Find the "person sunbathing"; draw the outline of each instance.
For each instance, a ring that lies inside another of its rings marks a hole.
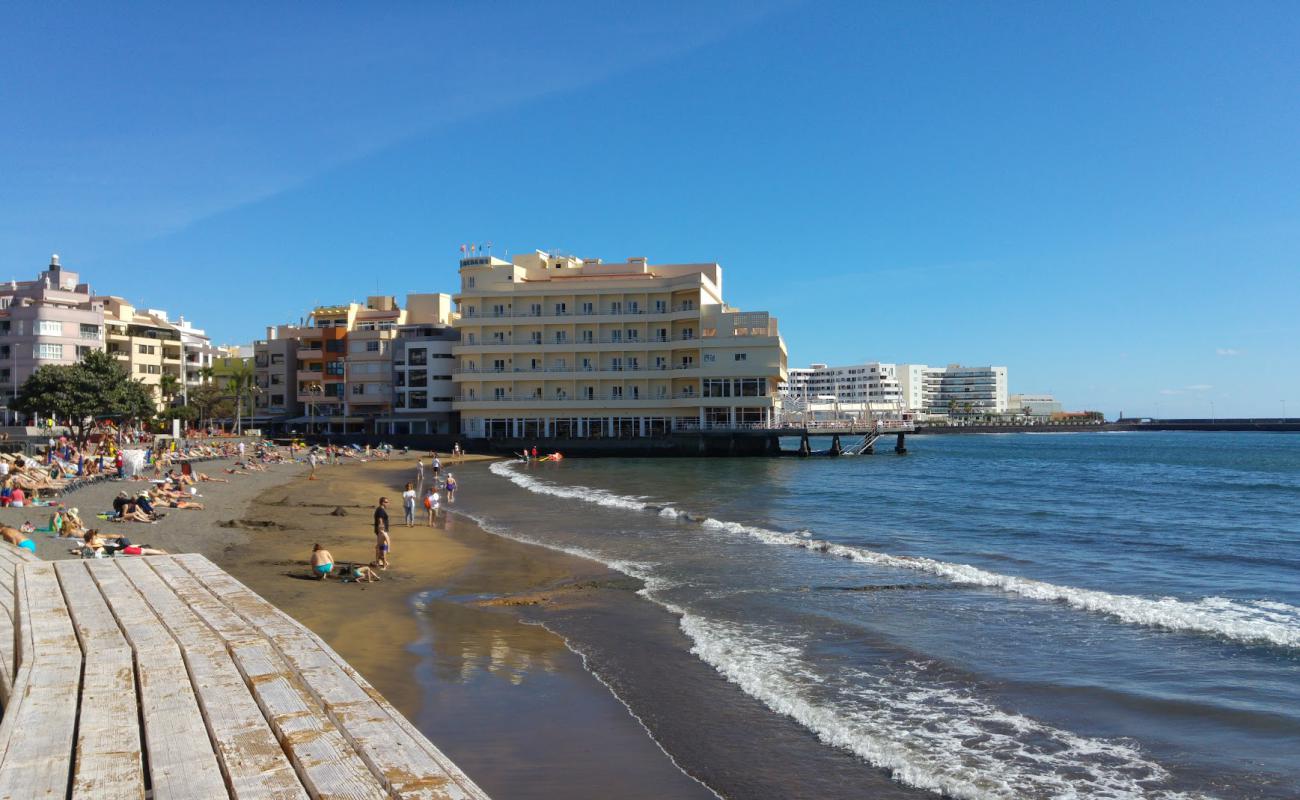
[[[85,526],[79,515],[79,509],[74,507],[68,510],[64,517],[63,532],[63,536],[67,538],[74,538],[81,537],[85,531]]]
[[[34,542],[17,529],[6,526],[0,526],[0,538],[12,545],[25,549],[34,554],[36,553],[36,547]]]
[[[163,500],[167,507],[179,509],[183,509],[204,510],[204,505],[198,502],[182,498],[177,498],[173,499],[167,499]]]
[[[92,529],[86,532],[83,538],[83,547],[81,551],[83,557],[100,557],[101,552],[104,556],[127,555],[169,555],[168,551],[146,545],[141,546],[132,544],[128,538],[123,536],[101,536],[97,530]]]
[[[199,482],[218,482],[229,483],[229,479],[213,478],[205,473],[199,472],[197,473],[197,478]]]

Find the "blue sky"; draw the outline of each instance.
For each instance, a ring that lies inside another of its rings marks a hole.
[[[557,249],[588,257],[721,262],[729,303],[778,315],[793,365],[863,360],[1008,364],[1013,391],[1053,391],[1070,406],[1147,415],[1238,416],[1300,413],[1300,8],[1293,4],[1207,3],[773,3],[401,4],[4,4],[0,13],[0,262],[10,277],[31,277],[54,251],[101,290],[188,315],[222,342],[246,342],[317,304],[386,293],[454,290],[459,243],[493,241],[497,250]]]

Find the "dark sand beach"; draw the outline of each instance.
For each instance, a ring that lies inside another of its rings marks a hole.
[[[174,552],[202,552],[263,596],[312,628],[371,681],[491,795],[500,798],[714,797],[713,793],[678,769],[624,705],[588,671],[559,635],[521,618],[534,603],[563,596],[567,606],[581,607],[583,590],[626,582],[626,578],[594,562],[494,536],[454,513],[443,513],[434,527],[402,525],[401,485],[414,477],[415,456],[319,468],[317,481],[308,481],[304,465],[271,465],[265,473],[225,475],[226,461],[207,462],[198,469],[232,481],[199,485],[204,510],[171,510],[157,524],[114,524],[94,519],[95,512],[109,508],[117,491],[140,483],[107,482],[80,489],[63,500],[94,527]],[[311,580],[306,565],[313,543],[321,543],[341,562],[373,559],[372,510],[380,494],[389,496],[392,521],[392,567],[374,585]],[[44,527],[50,508],[0,509],[0,522],[16,526],[26,519]],[[73,542],[34,534],[41,558],[69,558]]]

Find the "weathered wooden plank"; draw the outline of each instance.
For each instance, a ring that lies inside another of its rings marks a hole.
[[[66,795],[72,763],[81,672],[81,652],[52,564],[36,562],[23,565],[16,573],[21,609],[19,617],[23,625],[31,631],[30,648],[25,651],[24,674],[15,684],[21,693],[13,711],[15,727],[8,737],[0,768],[0,799],[56,798]]]
[[[312,697],[301,688],[290,669],[264,639],[250,639],[229,643],[231,654],[285,750],[314,797],[347,798],[386,798],[387,792]]]
[[[87,568],[100,588],[134,653],[151,786],[154,799],[177,798],[209,799],[229,796],[196,696],[179,649],[170,634],[113,560],[86,561]]]
[[[116,620],[83,562],[63,561],[54,564],[83,653],[82,689],[71,795],[74,799],[136,800],[145,796],[144,774],[133,656]]]
[[[467,800],[486,800],[486,795],[350,666],[314,634],[200,555],[182,555],[173,559],[203,583],[208,593],[244,620],[249,627],[265,636],[300,676],[304,685],[316,698],[385,786],[400,797]],[[230,629],[238,630],[233,623],[225,622]]]
[[[167,556],[123,561],[118,565],[180,645],[207,726],[232,793],[236,798],[307,798],[308,794],[228,652],[224,641],[201,621],[178,595],[154,571],[170,562]]]

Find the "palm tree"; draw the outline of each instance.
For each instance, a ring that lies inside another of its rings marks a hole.
[[[246,361],[233,368],[227,380],[227,388],[230,389],[236,400],[236,410],[237,420],[236,433],[242,433],[242,413],[245,397],[250,399],[256,390],[256,373],[253,365]]]
[[[181,383],[179,378],[172,374],[168,373],[162,375],[158,385],[159,393],[165,405],[170,406],[175,397],[181,389]]]

